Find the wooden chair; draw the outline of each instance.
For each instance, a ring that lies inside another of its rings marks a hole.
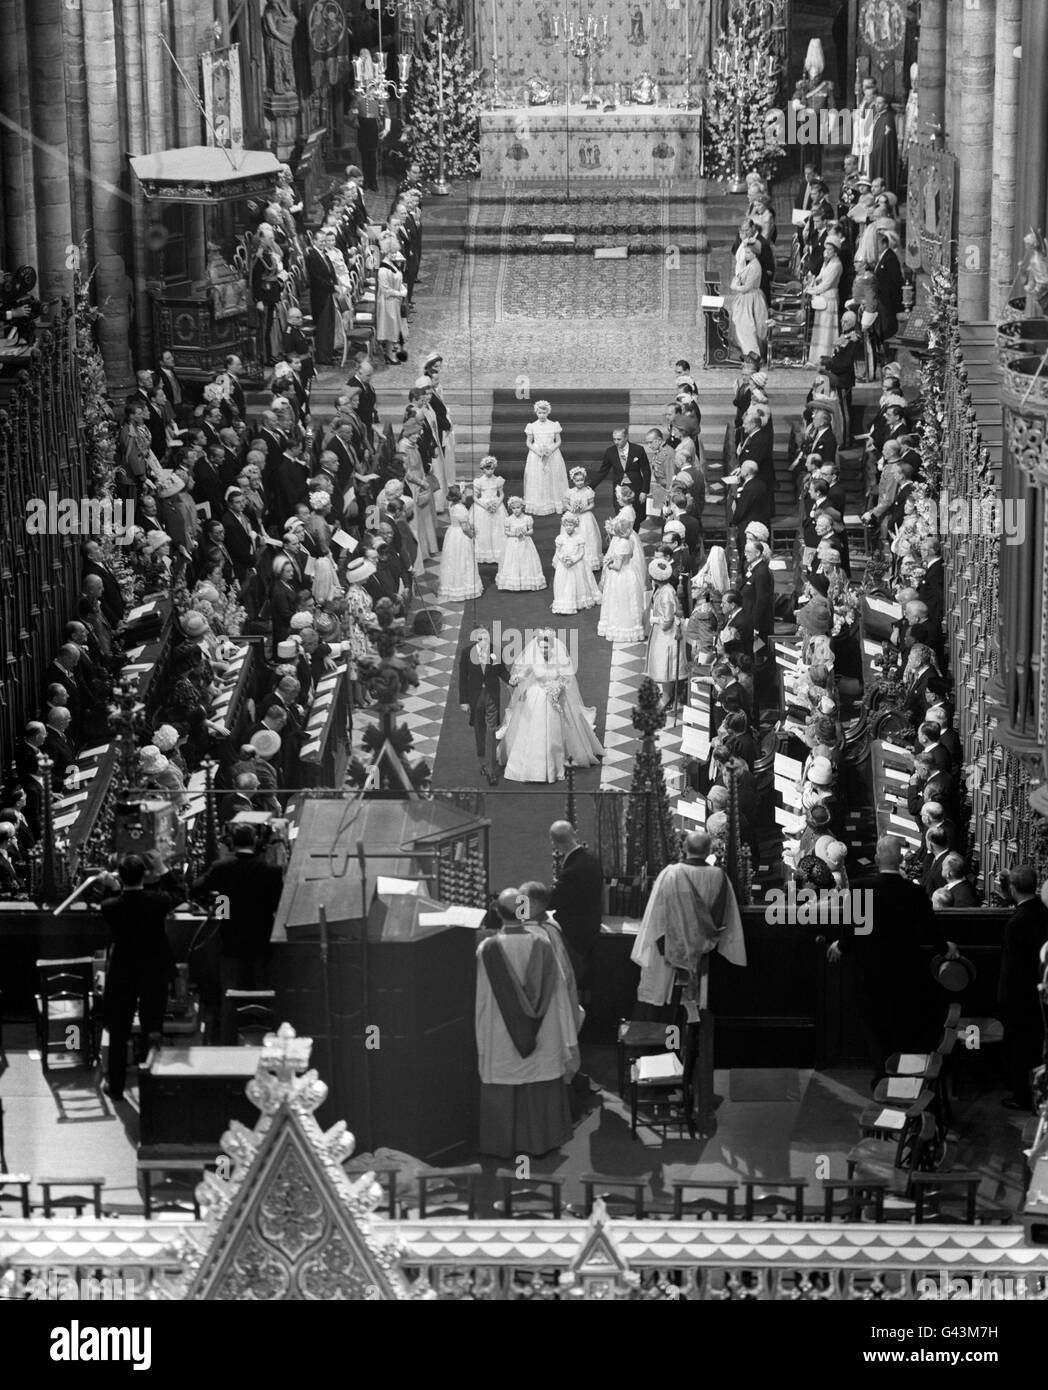
[[[921,1090],[917,1097],[905,1103],[901,1101],[897,1105],[868,1107],[860,1114],[859,1123],[862,1136],[892,1141],[913,1121],[932,1111],[934,1096],[932,1090],[926,1088]]]
[[[0,1204],[7,1202],[16,1202],[20,1203],[22,1218],[29,1220],[31,1213],[31,1208],[29,1196],[30,1185],[32,1180],[30,1175],[22,1173],[9,1173],[5,1171],[0,1171]],[[7,1188],[17,1188],[19,1193],[7,1192]]]
[[[670,1021],[620,1020],[617,1032],[618,1088],[620,1096],[625,1096],[629,1064],[640,1055],[663,1052],[668,1048],[669,1029],[675,1026],[672,1020],[678,1020],[682,983],[674,983],[667,1011]]]
[[[915,1204],[914,1220],[917,1225],[938,1221],[976,1225],[978,1191],[982,1178],[978,1172],[956,1170],[944,1172],[917,1172],[912,1175],[911,1186]],[[958,1188],[963,1206],[963,1215],[957,1214]]]
[[[807,1188],[806,1180],[789,1177],[781,1179],[748,1179],[743,1181],[744,1201],[744,1220],[751,1221],[760,1219],[801,1221],[805,1219],[805,1196]],[[788,1205],[784,1205],[783,1193],[793,1193]],[[761,1215],[770,1208],[770,1215]]]
[[[49,1052],[54,1049],[81,1054],[84,1065],[92,1065],[97,1057],[94,1010],[95,997],[93,971],[95,962],[91,956],[73,958],[37,960],[38,991],[35,997],[37,1034],[42,1068],[45,1073],[49,1070]]]
[[[875,1099],[882,1103],[897,1104],[915,1100],[924,1088],[929,1087],[933,1091],[935,1108],[944,1129],[950,1122],[952,1117],[946,1081],[948,1060],[954,1052],[958,1035],[954,1028],[946,1027],[935,1051],[929,1054],[893,1054],[885,1063],[887,1073],[875,1090]]]
[[[558,1176],[519,1178],[513,1173],[500,1171],[498,1175],[502,1185],[502,1200],[497,1205],[502,1215],[509,1219],[560,1219],[563,1205],[562,1196],[564,1179]]]
[[[824,1196],[823,1221],[830,1222],[841,1220],[857,1221],[867,1219],[866,1214],[872,1206],[874,1223],[881,1223],[884,1219],[884,1198],[889,1186],[887,1180],[871,1178],[854,1179],[825,1179],[822,1183]]]
[[[222,1036],[230,1041],[230,1045],[258,1047],[262,1046],[265,1036],[276,1031],[275,1012],[275,990],[250,991],[227,989],[225,993],[222,1026]]]
[[[103,1215],[101,1194],[106,1179],[97,1177],[88,1177],[73,1179],[40,1178],[39,1183],[43,1196],[43,1216],[50,1219],[56,1209],[71,1208],[79,1219],[87,1205],[92,1205],[94,1217],[101,1220]],[[52,1197],[52,1190],[58,1188],[90,1188],[90,1195],[79,1192],[56,1198]]]
[[[664,1048],[660,1053],[639,1056],[632,1064],[630,1070],[630,1112],[631,1134],[636,1139],[638,1123],[662,1133],[663,1140],[672,1127],[682,1132],[686,1129],[691,1140],[697,1139],[695,1111],[694,1077],[699,1053],[698,1038],[700,1024],[684,1024],[682,1028],[682,1040],[679,1052]]]
[[[473,1219],[476,1213],[476,1183],[481,1171],[477,1168],[456,1170],[438,1170],[418,1176],[417,1183],[419,1219],[450,1217]]]
[[[918,1171],[928,1171],[933,1167],[937,1139],[935,1117],[926,1112],[908,1121],[900,1133],[893,1139],[866,1137],[854,1146],[847,1156],[847,1175],[849,1179],[882,1180],[888,1185],[885,1204],[886,1219],[904,1217],[908,1220],[914,1209],[912,1179]]]
[[[736,1218],[737,1184],[730,1182],[694,1181],[690,1179],[674,1179],[671,1183],[673,1198],[672,1219],[679,1220],[689,1217],[705,1220],[723,1220],[732,1221]],[[720,1198],[705,1195],[720,1193]]]
[[[632,1178],[589,1173],[581,1175],[584,1197],[583,1216],[591,1216],[595,1199],[598,1195],[605,1203],[609,1212],[641,1219],[646,1217],[646,1194],[648,1178]]]
[[[201,1217],[201,1207],[195,1191],[207,1169],[216,1160],[200,1157],[139,1159],[137,1167],[143,1201],[143,1214],[148,1221],[159,1213],[172,1213],[187,1216],[191,1213],[198,1221]]]

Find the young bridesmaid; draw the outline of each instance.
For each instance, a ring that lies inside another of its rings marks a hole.
[[[566,494],[565,509],[577,515],[579,522],[579,532],[584,544],[589,566],[593,571],[600,571],[603,563],[603,542],[599,525],[594,514],[595,493],[587,484],[586,468],[576,467],[570,473],[571,486]]]
[[[506,543],[505,524],[508,518],[503,499],[505,479],[496,473],[497,459],[492,454],[481,459],[479,475],[473,481],[474,504],[472,518],[475,530],[475,548],[477,564],[497,564],[501,559]]]
[[[479,574],[474,552],[474,531],[467,508],[462,504],[462,489],[455,484],[450,484],[445,494],[449,511],[449,523],[443,537],[439,577],[438,600],[444,602],[461,602],[480,596],[483,592],[483,583]]]
[[[551,609],[554,614],[571,614],[595,606],[599,601],[599,593],[589,564],[580,530],[579,518],[569,511],[563,515],[561,531],[555,541],[554,574],[554,597]]]
[[[534,524],[532,518],[525,514],[523,498],[516,496],[509,499],[509,517],[505,525],[506,544],[496,577],[496,585],[500,590],[515,591],[540,590],[546,588],[546,582],[537,550],[532,539]]]

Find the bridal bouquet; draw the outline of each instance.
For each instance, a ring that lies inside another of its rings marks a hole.
[[[554,708],[559,709],[562,707],[565,685],[559,682],[547,687],[547,699]]]

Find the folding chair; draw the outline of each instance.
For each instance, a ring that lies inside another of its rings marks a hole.
[[[56,1048],[67,1054],[79,1051],[85,1066],[93,1065],[97,1056],[94,1013],[94,959],[91,955],[74,958],[37,960],[38,991],[35,997],[37,1033],[42,1068],[45,1073],[50,1069],[49,1053]]]

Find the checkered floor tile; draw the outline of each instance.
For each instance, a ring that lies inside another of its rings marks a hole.
[[[403,700],[402,722],[406,723],[414,739],[412,758],[424,758],[433,768],[451,684],[465,604],[442,603],[439,607],[445,621],[440,635],[427,637],[409,634],[405,644],[407,651],[417,653],[419,683]],[[439,555],[427,561],[420,585],[427,604],[434,608],[440,562]],[[364,709],[355,718],[355,734],[362,736],[367,723],[376,717],[372,711]],[[412,615],[422,609],[422,603],[417,598],[412,607]],[[360,752],[358,739],[355,751]]]

